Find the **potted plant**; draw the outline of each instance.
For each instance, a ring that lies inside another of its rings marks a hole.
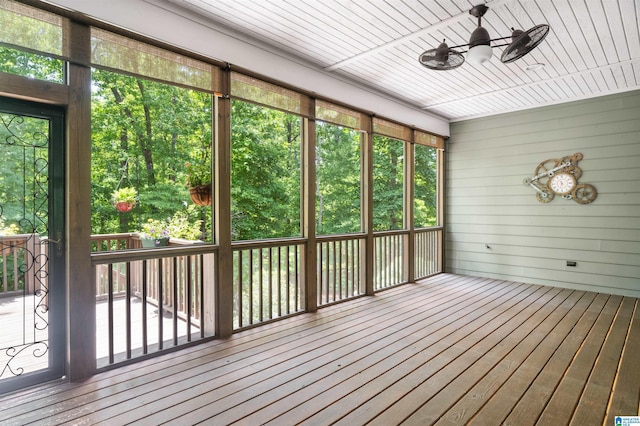
[[[132,210],[135,205],[137,201],[137,192],[135,188],[131,187],[125,187],[114,190],[112,194],[112,199],[113,203],[117,210],[124,213]]]
[[[196,205],[203,206],[207,206],[212,204],[212,184],[211,165],[207,160],[202,163],[198,164],[185,163],[185,167],[187,174],[187,182],[192,200]]]
[[[170,239],[169,226],[167,222],[155,219],[150,219],[142,225],[142,231],[140,238],[143,248],[147,248],[167,246]]]

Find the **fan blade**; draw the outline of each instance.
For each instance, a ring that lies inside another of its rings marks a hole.
[[[524,32],[519,30],[515,30],[512,36],[512,41],[504,51],[501,57],[501,61],[504,63],[509,63],[521,58],[530,52],[542,42],[549,32],[550,27],[546,24],[538,25]]]
[[[419,58],[419,62],[424,66],[430,69],[437,70],[450,70],[459,67],[464,62],[464,58],[461,53],[451,50],[444,42],[437,48],[428,50],[422,53]]]

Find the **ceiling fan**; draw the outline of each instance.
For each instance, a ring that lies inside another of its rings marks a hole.
[[[478,19],[478,25],[471,35],[468,44],[449,47],[444,41],[436,48],[425,51],[419,57],[419,62],[427,68],[435,70],[449,70],[457,68],[466,61],[462,53],[467,53],[467,60],[474,64],[482,64],[492,57],[492,48],[507,46],[501,57],[502,63],[509,63],[521,58],[538,46],[548,34],[550,27],[546,24],[537,25],[526,31],[512,29],[511,36],[490,39],[488,31],[480,25],[482,18],[489,8],[484,4],[473,6],[469,13]],[[456,50],[456,49],[469,47],[467,50]],[[511,44],[504,41],[511,38]],[[504,42],[501,44],[495,44],[495,42]]]

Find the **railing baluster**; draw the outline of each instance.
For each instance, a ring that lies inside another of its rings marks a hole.
[[[158,297],[157,301],[158,305],[158,347],[161,351],[163,348],[163,335],[164,337],[163,328],[163,263],[162,259],[156,259],[158,267],[158,278],[157,285]]]
[[[318,291],[318,304],[321,305],[323,304],[324,288],[324,265],[326,261],[324,254],[324,248],[325,244],[320,242],[320,246],[318,252],[320,257],[318,265],[318,279],[317,283]]]
[[[200,260],[199,271],[200,269],[199,279],[200,305],[200,316],[199,314],[200,322],[200,337],[203,338],[205,337],[205,324],[204,311],[205,313],[204,298],[204,255],[200,255]],[[215,276],[217,269],[217,264],[214,258],[214,261],[212,265],[214,269],[211,273]]]
[[[113,300],[113,276],[112,272],[113,264],[109,263],[108,266],[109,270],[108,281],[108,327],[109,349],[109,363],[114,364],[114,323]]]
[[[186,331],[187,341],[190,342],[191,340],[191,330],[192,308],[192,263],[193,258],[190,256],[185,256],[186,264],[186,281],[185,285],[186,299]],[[193,284],[194,291],[197,287]]]
[[[282,247],[278,247],[277,250],[277,297],[278,313],[278,317],[282,317],[282,272],[281,257],[281,253]]]
[[[273,264],[272,247],[269,247],[268,250],[268,308],[269,310],[268,315],[268,319],[273,318],[273,267],[272,269]]]
[[[173,327],[173,342],[176,347],[178,343],[178,280],[178,258],[173,256],[173,264],[172,293],[172,307],[172,311],[173,319],[172,317]]]
[[[143,354],[147,354],[148,352],[147,313],[147,297],[148,299],[147,290],[148,275],[147,268],[147,260],[143,260],[142,263],[142,334]]]
[[[353,295],[351,291],[351,283],[349,279],[350,259],[349,252],[351,245],[352,241],[347,240],[341,243],[342,246],[345,251],[345,255],[344,262],[345,267],[343,268],[345,279],[345,297],[349,297]]]
[[[291,306],[290,299],[291,295],[290,288],[290,247],[288,244],[286,247],[286,311],[287,313],[291,313]]]
[[[243,256],[243,250],[236,251],[238,258],[238,273],[237,290],[238,312],[237,316],[238,320],[238,327],[243,327],[243,315],[244,317],[243,300],[244,296],[243,291]]]
[[[298,268],[299,262],[299,251],[301,246],[297,245],[294,252],[295,254],[295,260],[294,264],[295,274],[295,285],[297,295],[296,304],[296,310],[304,308],[301,305],[301,292],[299,280],[299,272]]]
[[[249,286],[248,290],[249,300],[249,313],[248,324],[254,324],[254,300],[253,277],[253,249],[249,249],[249,272],[248,270],[249,277]]]
[[[325,245],[326,249],[325,272],[325,279],[326,283],[325,288],[325,299],[327,303],[330,301],[330,276],[331,270],[330,266],[331,262],[330,249],[330,244],[328,241]]]
[[[131,348],[132,344],[131,325],[131,291],[130,268],[130,262],[126,262],[125,267],[127,272],[126,281],[126,315],[125,313],[126,321],[126,358],[131,359],[132,352]],[[121,264],[119,263],[116,264],[119,272]]]

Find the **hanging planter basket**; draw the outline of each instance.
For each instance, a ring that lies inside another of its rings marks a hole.
[[[190,195],[192,200],[196,205],[201,206],[210,206],[212,203],[212,188],[211,183],[207,185],[201,185],[189,188]]]
[[[123,202],[116,202],[118,203],[114,203],[115,207],[119,212],[124,213],[131,211],[135,205],[135,203]]]
[[[113,191],[111,201],[113,205],[119,212],[124,213],[131,211],[135,206],[138,200],[138,194],[136,189],[132,187],[125,187],[121,188],[119,187]]]

